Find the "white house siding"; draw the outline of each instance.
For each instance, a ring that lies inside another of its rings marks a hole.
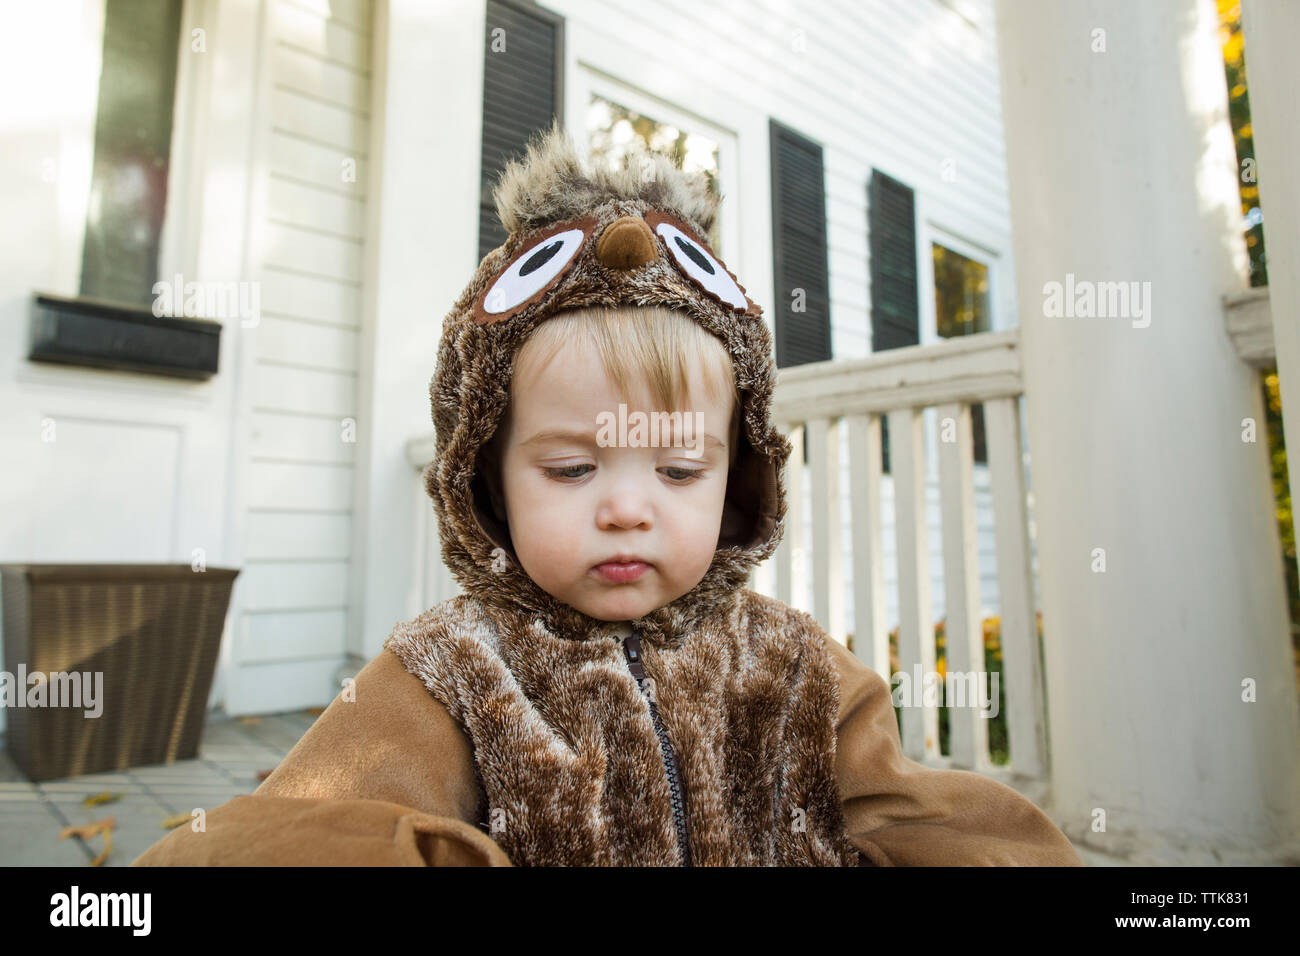
[[[871,352],[869,241],[867,231],[867,186],[874,167],[915,189],[922,343],[936,342],[930,243],[939,240],[989,264],[994,330],[1016,326],[1010,247],[1008,195],[992,6],[987,0],[919,0],[905,5],[877,0],[692,5],[682,0],[645,5],[624,0],[595,4],[577,0],[546,4],[566,17],[568,126],[582,132],[586,90],[593,84],[625,83],[631,99],[648,94],[663,101],[666,116],[682,111],[696,116],[703,131],[715,126],[734,133],[737,171],[722,170],[724,239],[727,217],[738,217],[739,250],[723,255],[768,312],[772,311],[771,226],[767,121],[769,115],[822,145],[824,157],[833,356],[859,358]],[[987,469],[976,466],[976,500],[983,613],[997,614],[996,570]],[[944,614],[934,411],[926,412],[934,608],[936,619]],[[889,626],[897,624],[896,564],[890,480],[886,476],[883,538]],[[848,515],[847,443],[841,445],[842,514]],[[852,584],[848,527],[844,528],[846,588]],[[796,584],[796,604],[810,609],[812,599]],[[764,587],[771,569],[761,569],[756,584]],[[852,632],[852,590],[845,607]],[[807,488],[804,508],[813,507]]]
[[[267,0],[264,20],[266,71],[262,86],[265,122],[257,162],[259,204],[255,205],[251,250],[262,299],[249,380],[243,510],[245,558],[236,612],[235,641],[225,707],[231,714],[324,704],[346,647],[357,421],[363,254],[370,126],[372,8],[369,0]]]

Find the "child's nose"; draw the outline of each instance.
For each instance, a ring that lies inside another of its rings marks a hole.
[[[648,527],[652,522],[652,509],[648,496],[639,489],[625,485],[610,490],[599,505],[597,520],[601,526],[614,526],[628,528],[642,526]]]
[[[658,254],[654,235],[642,216],[626,215],[609,224],[604,230],[596,246],[596,257],[608,268],[624,270],[637,268],[656,258]]]

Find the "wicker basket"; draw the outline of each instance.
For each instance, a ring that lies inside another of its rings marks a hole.
[[[13,760],[30,780],[39,781],[197,757],[228,604],[237,570],[211,568],[198,572],[185,565],[114,564],[92,565],[29,564],[0,566],[3,600],[5,670],[15,682],[21,671],[46,675],[46,706],[17,706],[6,701],[6,742]],[[75,674],[82,675],[86,685],[79,706],[68,706]],[[25,703],[34,687],[25,680],[15,688]],[[102,689],[93,707],[88,702],[95,689],[95,674],[102,674]],[[53,706],[56,691],[63,706]]]

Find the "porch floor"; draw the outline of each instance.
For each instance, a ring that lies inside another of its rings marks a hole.
[[[239,795],[252,793],[260,784],[257,773],[274,769],[316,719],[308,710],[249,718],[231,718],[219,709],[209,713],[196,759],[33,783],[24,776],[5,749],[0,752],[0,866],[86,866],[105,849],[104,835],[58,837],[62,829],[114,817],[111,850],[100,866],[126,866],[168,833],[162,821],[200,807],[211,809]],[[85,798],[102,793],[122,794],[117,800],[85,807]]]

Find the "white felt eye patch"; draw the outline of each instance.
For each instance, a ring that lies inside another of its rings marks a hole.
[[[663,238],[673,257],[691,279],[724,302],[740,309],[747,309],[749,302],[743,292],[725,268],[705,249],[680,229],[667,222],[661,221],[656,225],[656,232]]]
[[[515,260],[512,264],[496,281],[484,297],[483,311],[490,315],[498,315],[509,311],[532,298],[563,270],[581,249],[586,233],[583,228],[574,228],[548,236]]]

